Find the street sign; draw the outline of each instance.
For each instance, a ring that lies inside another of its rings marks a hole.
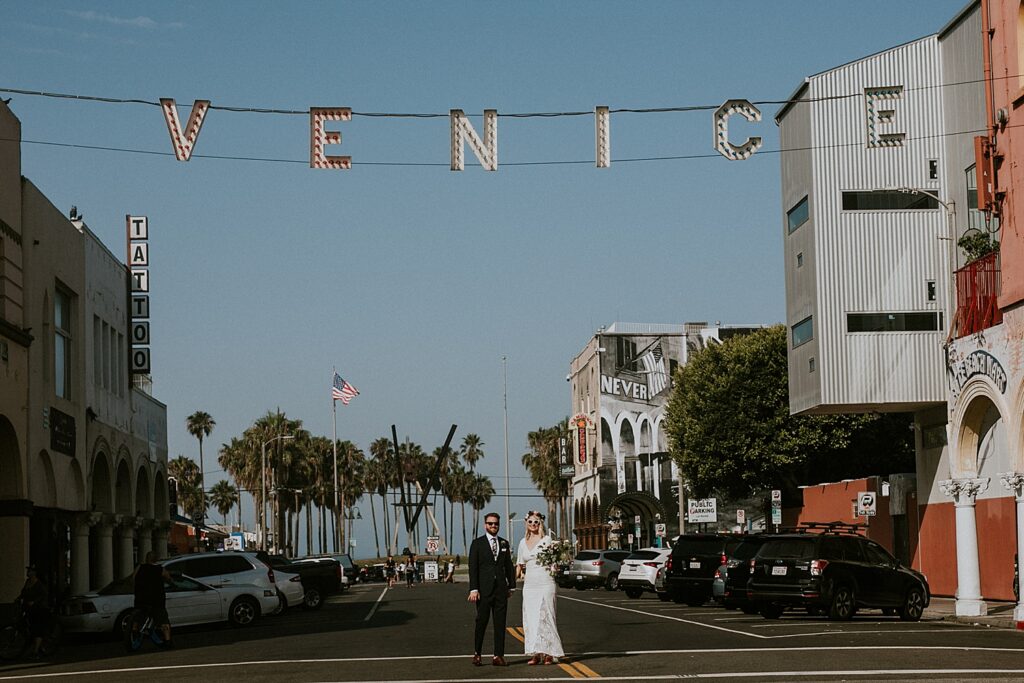
[[[638,526],[641,522],[641,516],[639,515],[635,515],[634,519],[634,523]]]
[[[692,523],[717,523],[717,500],[714,498],[706,499],[689,499],[688,506],[687,522]]]
[[[736,520],[737,524],[742,526],[745,525],[746,520],[745,519],[745,510],[739,508],[736,512]]]
[[[782,494],[781,490],[771,490],[771,500],[773,503],[777,502],[781,503],[782,498]]]
[[[858,492],[857,503],[857,516],[875,516],[877,513],[877,497],[875,492]]]
[[[780,525],[782,522],[781,504],[781,500],[779,501],[773,501],[771,513],[773,525]]]
[[[439,546],[439,542],[440,538],[437,536],[428,536],[426,543],[426,552],[429,554],[433,554],[437,553]]]
[[[656,537],[661,538],[666,537],[666,524],[660,523],[655,525],[655,533]]]

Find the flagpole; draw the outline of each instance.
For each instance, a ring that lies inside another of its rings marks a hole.
[[[505,457],[505,518],[506,522],[509,526],[509,531],[511,534],[511,521],[509,517],[510,492],[509,485],[509,459],[508,436],[507,386],[507,357],[502,355],[504,383],[504,435]]]
[[[339,512],[338,482],[337,463],[337,432],[336,409],[336,399],[332,398],[332,408],[333,438],[332,442],[333,448],[333,475],[334,505],[335,525],[333,537],[334,552],[340,552],[339,547],[339,530],[338,526]],[[336,374],[336,368],[333,373]]]

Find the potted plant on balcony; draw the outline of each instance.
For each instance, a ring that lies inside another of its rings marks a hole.
[[[999,251],[1000,243],[993,239],[992,234],[973,228],[966,231],[957,242],[958,246],[962,249],[965,255],[967,263],[975,261],[991,253]]]

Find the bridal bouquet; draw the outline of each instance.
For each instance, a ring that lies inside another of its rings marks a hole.
[[[574,550],[572,542],[567,540],[551,540],[540,548],[536,556],[536,560],[537,564],[544,566],[551,575],[555,575],[561,572],[572,563],[574,555]]]

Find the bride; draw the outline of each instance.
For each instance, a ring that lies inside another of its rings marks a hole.
[[[541,547],[553,539],[544,530],[544,514],[531,510],[526,517],[526,533],[519,545],[517,553],[517,579],[525,575],[523,586],[523,624],[526,654],[531,656],[529,664],[553,664],[555,657],[563,657],[564,653],[557,628],[555,604],[556,583],[545,567],[537,564],[536,557]]]

